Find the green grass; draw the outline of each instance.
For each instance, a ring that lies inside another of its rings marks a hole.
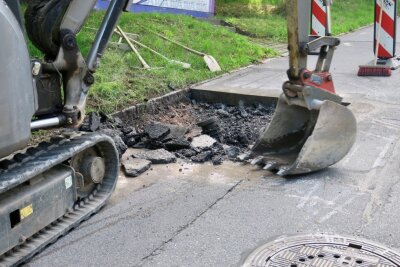
[[[287,37],[287,26],[286,19],[280,15],[274,14],[269,14],[262,17],[228,17],[224,18],[225,21],[233,25],[247,34],[253,37],[260,38],[264,38],[271,39],[275,41],[282,42],[286,41]]]
[[[220,5],[217,9],[217,16],[236,26],[238,28],[250,34],[260,38],[266,38],[281,42],[285,42],[287,37],[286,22],[284,14],[284,0],[258,0],[256,4],[252,3],[247,3],[252,0],[222,0]],[[373,22],[373,12],[374,5],[372,0],[343,0],[339,1],[335,1],[332,7],[332,30],[334,35],[351,31]],[[267,5],[277,5],[277,9],[270,9],[269,13],[264,11],[267,9],[261,7]]]
[[[279,13],[284,5],[284,0],[217,0],[216,5],[216,12],[219,16],[236,17],[253,17],[251,18],[267,15],[273,12]]]
[[[201,57],[192,54],[178,47],[155,36],[139,25],[143,25],[150,30],[156,31],[193,48],[211,55],[216,58],[224,73],[258,61],[266,57],[276,55],[273,50],[254,43],[247,37],[233,33],[222,27],[216,27],[209,23],[185,16],[158,14],[137,14],[123,13],[119,24],[125,32],[139,34],[139,41],[172,59],[190,63],[192,68],[184,69],[174,64],[170,64],[163,59],[143,49],[139,49],[140,53],[150,66],[156,68],[151,70],[143,70],[137,57],[130,51],[125,51],[115,48],[108,48],[101,61],[101,65],[95,75],[96,81],[89,94],[88,109],[110,113],[174,89],[181,89],[198,82],[220,75],[221,73],[211,73]],[[102,18],[103,12],[93,12],[85,26],[77,37],[83,54],[87,54],[96,32],[92,29],[98,27]],[[36,49],[31,48],[31,53],[40,56]],[[113,41],[119,39],[114,35]]]
[[[363,26],[373,23],[374,19],[374,2],[371,0],[348,0],[344,1],[335,1],[332,7],[332,30],[334,34],[338,34],[353,31]]]
[[[217,4],[224,4],[237,3],[253,5],[262,4],[278,4],[282,2],[282,0],[217,0]]]

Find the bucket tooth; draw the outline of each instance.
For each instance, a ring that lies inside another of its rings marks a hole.
[[[263,169],[266,170],[270,171],[277,170],[279,166],[280,165],[276,162],[275,162],[269,161],[271,162],[267,162],[267,163],[264,167]]]
[[[277,175],[281,176],[285,176],[291,173],[290,172],[291,167],[286,165],[287,166],[281,166],[278,171],[277,174]]]
[[[255,158],[251,161],[251,162],[252,165],[256,165],[260,166],[264,164],[264,158],[263,156],[259,156]]]
[[[249,152],[245,153],[243,153],[239,155],[238,156],[237,158],[241,161],[245,161],[250,159],[251,157],[251,153]]]

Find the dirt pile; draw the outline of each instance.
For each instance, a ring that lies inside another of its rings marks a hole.
[[[161,107],[153,114],[147,114],[134,121],[123,121],[118,118],[112,118],[103,114],[90,113],[80,130],[93,131],[100,131],[113,137],[121,156],[128,148],[157,149],[163,149],[171,153],[176,157],[190,160],[194,162],[204,162],[211,161],[215,164],[221,164],[225,159],[235,160],[238,155],[248,150],[258,137],[262,128],[268,125],[272,117],[273,109],[262,105],[245,106],[241,104],[237,106],[229,106],[222,104],[197,103],[193,101],[169,106]]]

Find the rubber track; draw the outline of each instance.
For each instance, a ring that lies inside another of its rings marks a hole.
[[[55,166],[65,162],[75,155],[91,147],[96,146],[105,157],[106,170],[106,174],[102,184],[98,186],[88,198],[82,200],[74,205],[68,213],[34,235],[21,244],[5,254],[0,256],[0,266],[18,266],[26,262],[35,255],[42,251],[48,245],[55,242],[59,238],[78,226],[82,222],[98,211],[105,203],[115,189],[119,168],[118,153],[112,140],[109,136],[95,133],[96,134],[82,134],[69,138],[53,138],[51,143],[42,143],[36,147],[30,148],[24,153],[16,154],[12,160],[4,160],[0,162],[0,166],[4,169],[0,171],[0,194],[50,169]]]

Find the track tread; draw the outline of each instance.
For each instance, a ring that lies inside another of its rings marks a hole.
[[[0,256],[0,267],[5,266],[18,266],[29,260],[30,258],[39,253],[48,245],[55,242],[60,238],[76,227],[82,222],[86,220],[103,206],[115,188],[119,168],[118,153],[111,138],[103,134],[94,133],[90,134],[81,133],[67,139],[63,139],[56,143],[52,144],[45,142],[32,149],[26,149],[26,156],[20,163],[16,163],[15,155],[12,160],[5,160],[9,169],[0,169],[0,194],[15,187],[44,172],[59,164],[61,164],[68,160],[73,156],[92,146],[98,146],[103,153],[108,155],[110,160],[107,178],[99,191],[99,185],[93,193],[95,197],[84,199],[88,202],[82,206],[75,204],[73,209],[54,221],[54,222],[30,237],[23,243]],[[53,154],[53,159],[48,156]],[[4,165],[2,160],[0,166]],[[79,205],[82,199],[77,202]],[[47,154],[42,152],[47,150]]]

